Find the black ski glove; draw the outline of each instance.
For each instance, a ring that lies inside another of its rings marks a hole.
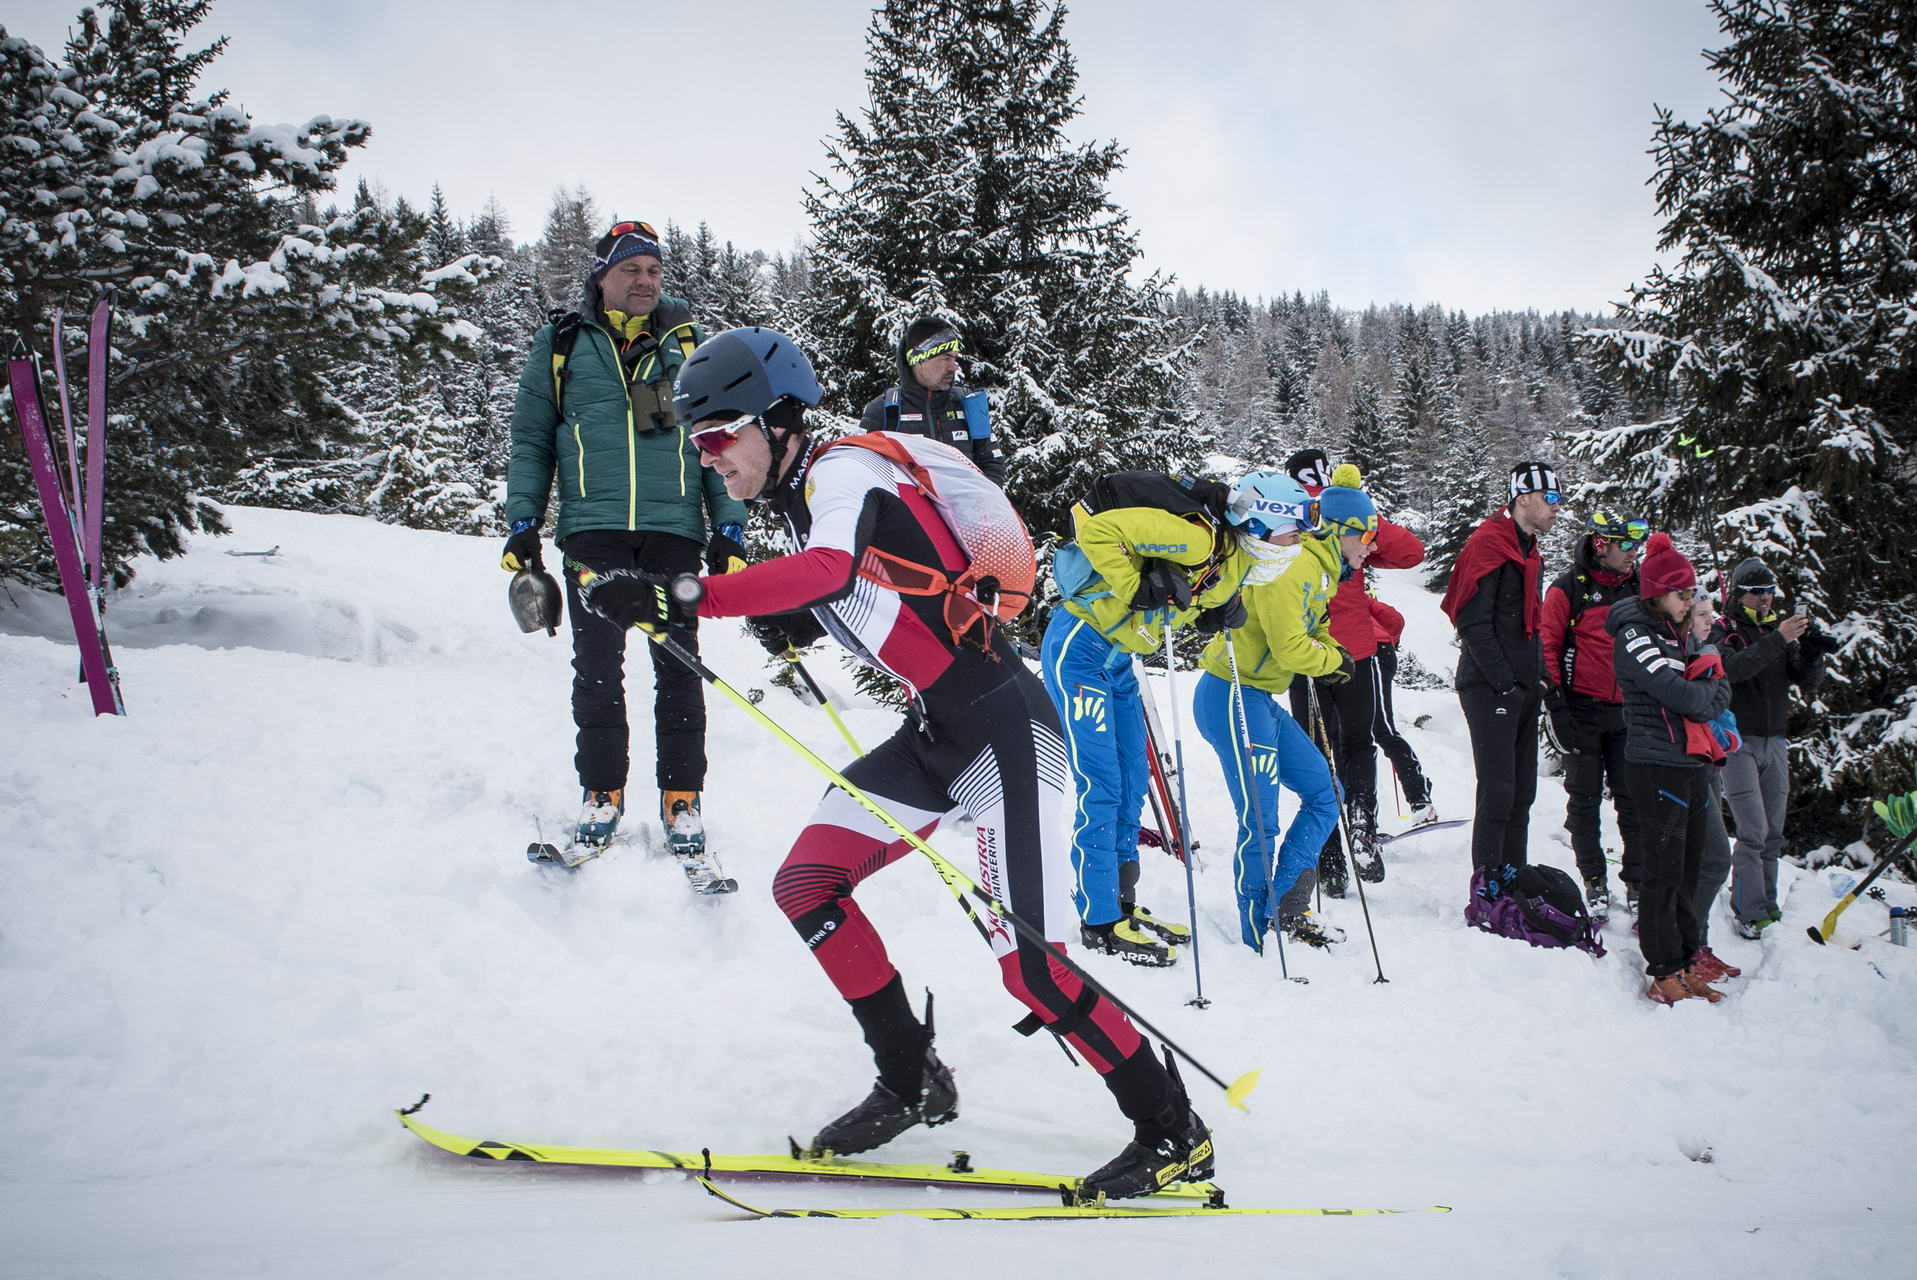
[[[517,572],[523,569],[543,569],[541,538],[538,531],[540,522],[535,519],[523,519],[513,523],[511,534],[506,542],[500,566],[510,572]]]
[[[1197,631],[1204,634],[1214,634],[1244,626],[1248,620],[1248,612],[1240,593],[1234,593],[1225,603],[1202,611],[1197,616],[1194,625]]]
[[[796,648],[784,625],[780,616],[774,615],[747,617],[745,625],[748,632],[771,656],[782,657],[788,650]]]
[[[1167,608],[1182,609],[1189,607],[1191,599],[1191,587],[1182,567],[1162,559],[1147,557],[1141,562],[1139,585],[1129,605],[1130,610],[1137,612],[1150,611]]]
[[[1340,651],[1340,665],[1338,669],[1318,678],[1329,684],[1344,684],[1349,682],[1355,674],[1355,663],[1348,652]]]
[[[1546,733],[1552,744],[1561,755],[1580,754],[1585,751],[1577,721],[1570,710],[1563,692],[1558,686],[1548,685],[1543,701]]]
[[[727,525],[722,527],[711,536],[705,548],[705,561],[708,574],[720,575],[737,571],[748,564],[747,551],[739,540],[740,528],[736,525]]]
[[[705,591],[698,577],[691,574],[668,575],[616,570],[594,576],[582,589],[582,602],[588,609],[622,627],[636,627],[656,636],[673,626],[690,627],[696,621],[698,605]]]

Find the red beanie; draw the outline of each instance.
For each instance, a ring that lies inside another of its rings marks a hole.
[[[1681,553],[1676,550],[1668,534],[1661,531],[1652,535],[1646,545],[1647,552],[1639,569],[1639,595],[1646,599],[1695,586],[1697,581],[1696,573],[1690,561]]]

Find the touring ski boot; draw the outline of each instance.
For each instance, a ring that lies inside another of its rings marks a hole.
[[[881,1077],[863,1101],[821,1129],[807,1154],[813,1158],[857,1154],[879,1147],[921,1123],[933,1128],[958,1118],[958,1096],[951,1069],[941,1062],[934,1051],[931,1001],[928,994],[922,1061],[915,1090],[895,1087],[884,1079],[885,1059],[881,1059]]]
[[[1301,944],[1321,949],[1327,949],[1346,940],[1346,934],[1342,928],[1322,921],[1307,911],[1301,916],[1282,919],[1279,924],[1289,939]]]
[[[1192,929],[1186,924],[1160,918],[1135,903],[1121,902],[1120,906],[1123,917],[1140,935],[1154,937],[1170,945],[1189,945]]]
[[[1411,830],[1436,823],[1439,819],[1439,815],[1430,800],[1426,799],[1423,803],[1413,802],[1409,816]]]
[[[722,894],[736,891],[738,882],[724,875],[718,860],[707,848],[698,792],[664,791],[661,795],[661,815],[666,851],[677,859],[692,891],[703,894]]]
[[[1381,850],[1376,840],[1375,832],[1363,826],[1351,828],[1352,859],[1360,879],[1368,883],[1379,883],[1385,878],[1385,865]]]
[[[1321,852],[1318,862],[1318,886],[1323,895],[1328,898],[1341,899],[1345,898],[1348,881],[1347,865],[1339,838],[1334,834],[1327,848]]]
[[[1128,917],[1117,921],[1097,926],[1085,924],[1081,928],[1081,941],[1088,949],[1120,957],[1130,963],[1151,967],[1165,967],[1174,964],[1178,954],[1176,948],[1161,942],[1141,929]]]
[[[574,844],[590,848],[601,848],[611,841],[624,811],[623,788],[601,791],[587,790],[582,793],[582,813],[575,829]]]
[[[1584,880],[1584,889],[1588,912],[1593,919],[1601,923],[1607,920],[1611,902],[1607,880],[1601,875]]]
[[[1209,1129],[1193,1109],[1168,1049],[1165,1058],[1172,1085],[1172,1099],[1163,1112],[1152,1120],[1135,1122],[1133,1140],[1112,1160],[1082,1180],[1078,1190],[1078,1203],[1092,1203],[1151,1195],[1176,1182],[1202,1181],[1211,1177],[1214,1170],[1214,1151]]]

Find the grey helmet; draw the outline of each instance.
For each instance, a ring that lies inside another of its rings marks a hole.
[[[809,407],[818,405],[824,394],[809,360],[789,337],[768,328],[734,328],[718,334],[696,348],[679,371],[673,406],[679,421],[689,425],[726,413],[755,417],[786,397]]]

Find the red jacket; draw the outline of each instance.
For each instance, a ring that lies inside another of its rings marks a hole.
[[[1619,575],[1598,567],[1592,557],[1591,540],[1587,535],[1579,544],[1575,566],[1553,582],[1544,595],[1540,632],[1546,680],[1566,691],[1611,704],[1622,704],[1624,694],[1616,676],[1612,658],[1613,638],[1605,623],[1614,601],[1636,594],[1636,574]],[[1567,679],[1567,650],[1571,660]]]
[[[1356,663],[1374,656],[1378,633],[1374,625],[1372,606],[1375,600],[1366,591],[1362,573],[1355,573],[1340,583],[1330,605],[1330,627],[1333,637]],[[1412,568],[1422,562],[1425,552],[1424,544],[1408,530],[1380,516],[1378,537],[1372,554],[1365,562],[1367,568],[1394,569]]]
[[[1399,644],[1405,623],[1402,613],[1374,597],[1370,597],[1370,609],[1378,643]]]

